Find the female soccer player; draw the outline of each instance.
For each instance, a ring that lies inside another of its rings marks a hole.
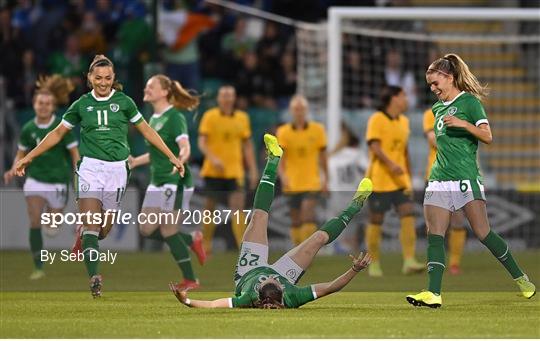
[[[484,191],[477,161],[478,140],[489,145],[492,141],[491,129],[481,101],[487,94],[486,88],[481,85],[463,60],[457,54],[448,54],[436,60],[428,67],[426,78],[431,90],[440,99],[432,107],[435,118],[434,130],[437,143],[437,152],[424,197],[424,213],[428,232],[428,291],[406,297],[407,301],[416,306],[427,306],[435,309],[442,305],[441,286],[445,263],[444,235],[449,225],[452,212],[463,209],[472,229],[477,237],[503,265],[515,281],[524,297],[531,298],[536,292],[535,286],[517,265],[506,242],[496,233],[491,231],[487,217]]]
[[[34,263],[34,270],[29,278],[35,280],[41,278],[45,275],[40,255],[43,244],[41,214],[45,211],[52,213],[61,213],[67,204],[68,186],[72,172],[79,160],[78,144],[73,133],[69,131],[56,146],[35,159],[33,164],[28,168],[27,177],[23,189],[25,196],[30,223],[30,248]],[[55,116],[54,113],[58,105],[66,104],[74,87],[70,81],[58,75],[49,76],[37,80],[37,89],[33,98],[33,107],[36,117],[24,125],[19,138],[18,149],[11,169],[4,174],[4,179],[7,184],[16,174],[16,164],[21,159],[32,149],[51,131],[60,124],[61,119]],[[58,231],[48,226],[44,226],[51,235]]]
[[[157,132],[172,152],[179,157],[180,162],[184,163],[185,175],[182,179],[177,173],[171,173],[170,162],[158,149],[150,145],[149,152],[131,160],[131,169],[150,162],[151,182],[147,189],[141,213],[147,216],[151,214],[158,216],[162,213],[172,213],[175,218],[180,209],[189,210],[189,201],[193,192],[193,184],[187,163],[190,156],[190,145],[186,120],[180,109],[194,110],[199,104],[199,98],[186,91],[178,81],[173,81],[165,75],[159,74],[149,79],[144,90],[144,101],[151,104],[154,112],[149,122],[150,126]],[[202,232],[197,232],[193,236],[178,231],[178,222],[172,220],[153,224],[148,223],[140,225],[141,233],[148,238],[165,241],[181,271],[184,279],[178,286],[184,290],[198,288],[199,284],[193,270],[187,244],[197,256],[200,263],[204,264],[206,256],[202,243]]]
[[[414,209],[412,198],[412,185],[407,148],[410,131],[408,118],[404,115],[408,107],[408,99],[402,88],[395,86],[387,86],[381,92],[379,110],[370,116],[365,137],[369,147],[370,164],[365,175],[372,179],[374,192],[369,201],[369,223],[366,228],[365,235],[367,250],[373,257],[373,262],[368,270],[369,276],[378,277],[383,275],[379,257],[379,252],[382,233],[381,229],[384,219],[384,214],[394,206],[400,218],[400,232],[399,237],[402,248],[403,260],[402,273],[409,274],[425,270],[425,265],[418,262],[415,257],[416,237]]]
[[[91,220],[86,214],[82,235],[82,247],[85,256],[84,260],[90,280],[90,287],[93,298],[101,296],[102,278],[98,271],[99,258],[95,256],[99,251],[98,238],[104,238],[111,229],[114,215],[104,213],[108,210],[118,210],[128,181],[128,172],[127,161],[129,154],[129,147],[127,138],[129,122],[133,124],[149,142],[161,151],[183,176],[184,170],[183,165],[170,150],[159,136],[145,121],[132,99],[121,92],[121,85],[115,81],[114,67],[112,62],[103,55],[96,55],[89,68],[87,79],[91,92],[83,95],[71,105],[63,116],[62,123],[53,130],[31,151],[16,164],[16,173],[20,176],[25,175],[25,168],[32,163],[34,159],[59,143],[66,134],[77,124],[81,124],[81,143],[80,150],[82,157],[77,170],[78,179],[77,188],[80,213],[90,212]]]
[[[326,148],[327,141],[324,126],[320,123],[308,120],[308,101],[303,95],[294,95],[290,101],[289,110],[292,116],[292,122],[280,126],[277,131],[277,137],[286,153],[280,165],[279,173],[283,186],[283,190],[289,199],[291,223],[290,234],[293,244],[298,245],[311,236],[317,229],[315,212],[320,192],[328,192],[328,172]],[[323,177],[319,176],[322,171]]]
[[[254,199],[254,208],[248,228],[245,232],[234,276],[236,286],[235,297],[218,299],[213,301],[192,300],[187,297],[187,292],[179,290],[173,283],[169,284],[171,289],[179,301],[186,306],[200,308],[268,308],[272,309],[287,308],[295,308],[314,300],[338,291],[345,287],[360,271],[369,265],[371,259],[368,254],[356,258],[352,257],[352,267],[343,274],[330,282],[298,287],[296,284],[312,262],[320,248],[336,239],[347,226],[350,221],[361,209],[365,200],[371,192],[371,181],[367,179],[362,180],[348,207],[337,216],[333,218],[301,244],[288,252],[272,265],[268,265],[268,240],[267,236],[268,214],[273,197],[278,165],[283,152],[274,136],[266,134],[264,138],[268,155],[268,159]]]
[[[467,233],[465,226],[465,217],[462,210],[452,212],[450,223],[448,246],[450,252],[449,257],[449,273],[452,275],[457,275],[461,273],[461,269],[460,264],[466,239]],[[424,133],[429,145],[429,153],[425,178],[427,183],[436,155],[437,149],[435,133],[434,132],[435,118],[431,109],[429,109],[424,112],[423,123]]]

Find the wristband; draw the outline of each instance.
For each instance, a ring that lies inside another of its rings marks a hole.
[[[183,303],[187,306],[191,306],[191,302],[189,298],[186,298],[185,302]]]

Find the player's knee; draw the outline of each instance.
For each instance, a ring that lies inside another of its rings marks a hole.
[[[329,237],[328,233],[318,230],[320,231],[316,231],[310,238],[317,244],[320,245],[324,245],[328,242],[329,238]]]

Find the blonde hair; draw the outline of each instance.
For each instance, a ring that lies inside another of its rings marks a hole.
[[[454,79],[453,84],[455,87],[461,91],[465,91],[470,93],[480,100],[482,100],[488,96],[489,92],[487,85],[482,85],[471,71],[466,63],[456,54],[446,54],[445,56],[436,60],[431,64],[426,72],[426,74],[437,72],[447,76],[452,75]]]
[[[65,78],[58,74],[54,74],[50,76],[40,76],[36,82],[36,90],[34,94],[34,100],[39,94],[50,95],[54,96],[55,105],[63,105],[69,103],[69,96],[71,92],[75,89],[73,82],[69,79]]]
[[[162,88],[168,91],[167,99],[175,108],[180,109],[186,109],[191,111],[197,108],[200,102],[200,96],[192,94],[190,92],[183,88],[181,84],[177,81],[173,81],[168,77],[162,74],[159,74],[152,77],[156,78],[159,81]]]
[[[105,56],[100,54],[101,55],[96,55],[93,60],[89,67],[88,75],[92,73],[95,67],[103,67],[110,66],[113,70],[114,73],[114,65],[110,59]],[[111,88],[120,91],[124,90],[123,89],[123,87],[121,83],[120,83],[115,79]],[[93,89],[91,82],[87,79],[87,84],[89,88]]]

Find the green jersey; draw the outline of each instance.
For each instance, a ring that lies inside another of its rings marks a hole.
[[[138,124],[145,120],[139,112],[135,104],[131,98],[121,92],[113,90],[109,96],[105,98],[97,98],[93,90],[83,95],[70,106],[63,117],[62,123],[67,127],[71,129],[77,124],[81,124],[81,138],[80,155],[106,161],[119,161],[126,160],[130,154],[130,150],[127,137],[128,133],[128,123]]]
[[[78,145],[73,132],[68,132],[59,143],[35,159],[28,167],[26,171],[27,176],[39,181],[47,183],[69,183],[72,171],[71,159],[68,150]],[[30,121],[25,124],[22,129],[18,144],[18,148],[23,151],[29,151],[35,148],[46,135],[60,124],[61,119],[53,115],[48,123],[44,124],[38,124],[36,119]]]
[[[181,139],[188,138],[188,131],[185,116],[178,110],[171,106],[162,113],[153,115],[149,122],[150,126],[158,133],[164,142],[174,155],[179,155],[179,147],[178,143]],[[149,148],[150,159],[151,181],[152,185],[160,186],[164,184],[184,184],[184,182],[177,172],[172,173],[173,167],[167,156],[154,146],[146,142]],[[187,169],[185,175],[190,174],[187,164],[183,166]]]
[[[445,102],[439,101],[433,105],[432,110],[435,116],[435,123],[434,130],[436,138],[437,148],[436,158],[430,175],[429,180],[441,181],[474,180],[480,179],[480,173],[477,159],[478,139],[462,128],[454,128],[446,127],[443,122],[444,116],[451,115],[477,126],[484,123],[488,123],[487,117],[483,107],[479,100],[471,94],[462,91],[455,99],[449,102]]]
[[[283,301],[286,308],[296,308],[316,299],[312,286],[298,287],[292,284],[284,277],[278,274],[276,271],[269,267],[258,267],[245,273],[236,286],[235,295],[232,299],[232,303],[233,307],[240,307],[245,308],[254,307],[255,302],[258,300],[258,288],[261,282],[271,277],[281,283],[284,288],[283,291]]]

